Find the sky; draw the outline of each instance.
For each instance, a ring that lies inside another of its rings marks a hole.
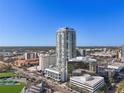
[[[56,33],[59,28],[64,27],[70,27],[75,29],[76,30],[77,40],[77,45],[80,46],[113,46],[120,45],[124,44],[124,0],[0,0],[0,46],[55,46],[56,44]]]

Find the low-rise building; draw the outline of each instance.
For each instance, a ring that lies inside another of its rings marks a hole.
[[[38,65],[39,64],[38,60],[27,60],[19,59],[21,60],[17,60],[15,63],[15,65],[19,67],[23,66],[32,65]]]
[[[50,67],[50,68],[47,68],[45,69],[45,77],[47,77],[50,78],[59,82],[64,82],[66,77],[65,76],[68,76],[66,75],[67,74],[67,72],[65,72],[65,69],[63,68],[63,69],[60,69],[56,67]],[[67,70],[66,71],[67,71]]]
[[[124,63],[116,63],[118,62],[110,64],[109,64],[107,68],[115,70],[116,72],[120,72],[124,67]]]
[[[0,56],[1,55],[5,57],[9,57],[13,56],[13,53],[9,52],[0,52]]]
[[[88,56],[84,57],[79,57],[81,56],[74,58],[73,58],[68,61],[68,65],[71,64],[74,66],[74,69],[80,69],[78,68],[85,69],[86,69],[94,73],[98,72],[97,71],[97,66],[98,68],[97,61],[96,59],[92,59],[92,58]]]
[[[70,84],[73,86],[75,86],[81,89],[83,92],[88,93],[94,93],[100,88],[104,86],[105,82],[104,83],[104,78],[99,76],[90,76],[89,74],[85,74],[82,76],[75,76],[70,78]]]
[[[115,74],[116,73],[115,70],[107,68],[103,66],[100,66],[99,65],[97,74],[104,77],[113,77]]]
[[[45,71],[45,77],[49,78],[53,78],[52,79],[57,81],[61,81],[61,71],[57,70],[59,69],[53,68],[54,69],[50,68],[46,68]]]

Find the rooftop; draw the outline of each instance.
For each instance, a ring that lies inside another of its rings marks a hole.
[[[82,76],[75,76],[70,78],[70,80],[77,81],[75,82],[81,83],[85,85],[87,85],[93,87],[94,86],[102,80],[104,80],[104,78],[99,76],[91,76],[87,74],[86,74]]]
[[[124,63],[119,63],[115,62],[115,63],[110,64],[109,63],[108,68],[112,68],[112,67],[116,69],[124,68]]]
[[[76,31],[72,28],[68,27],[64,27],[62,28],[61,28],[57,31],[59,32],[63,32],[72,31]]]
[[[56,54],[44,53],[46,54],[39,54],[39,57],[45,57],[52,56],[56,56]]]
[[[78,56],[80,57],[73,58],[68,61],[73,62],[74,61],[78,62],[82,61],[89,62],[96,62],[98,60],[94,59],[93,59],[89,57],[84,57]]]

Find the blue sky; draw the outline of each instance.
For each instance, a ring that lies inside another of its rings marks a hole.
[[[0,46],[44,46],[55,45],[56,41],[56,32],[58,28],[67,26],[75,29],[77,34],[77,45],[80,46],[89,46],[114,45],[120,45],[124,44],[124,0],[0,0]]]

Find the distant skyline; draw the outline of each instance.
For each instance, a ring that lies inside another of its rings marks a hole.
[[[123,45],[124,43],[124,0],[0,0],[0,46],[55,46],[56,44],[56,33],[59,28],[68,26],[73,28],[76,30],[77,42],[77,46],[114,46]]]

